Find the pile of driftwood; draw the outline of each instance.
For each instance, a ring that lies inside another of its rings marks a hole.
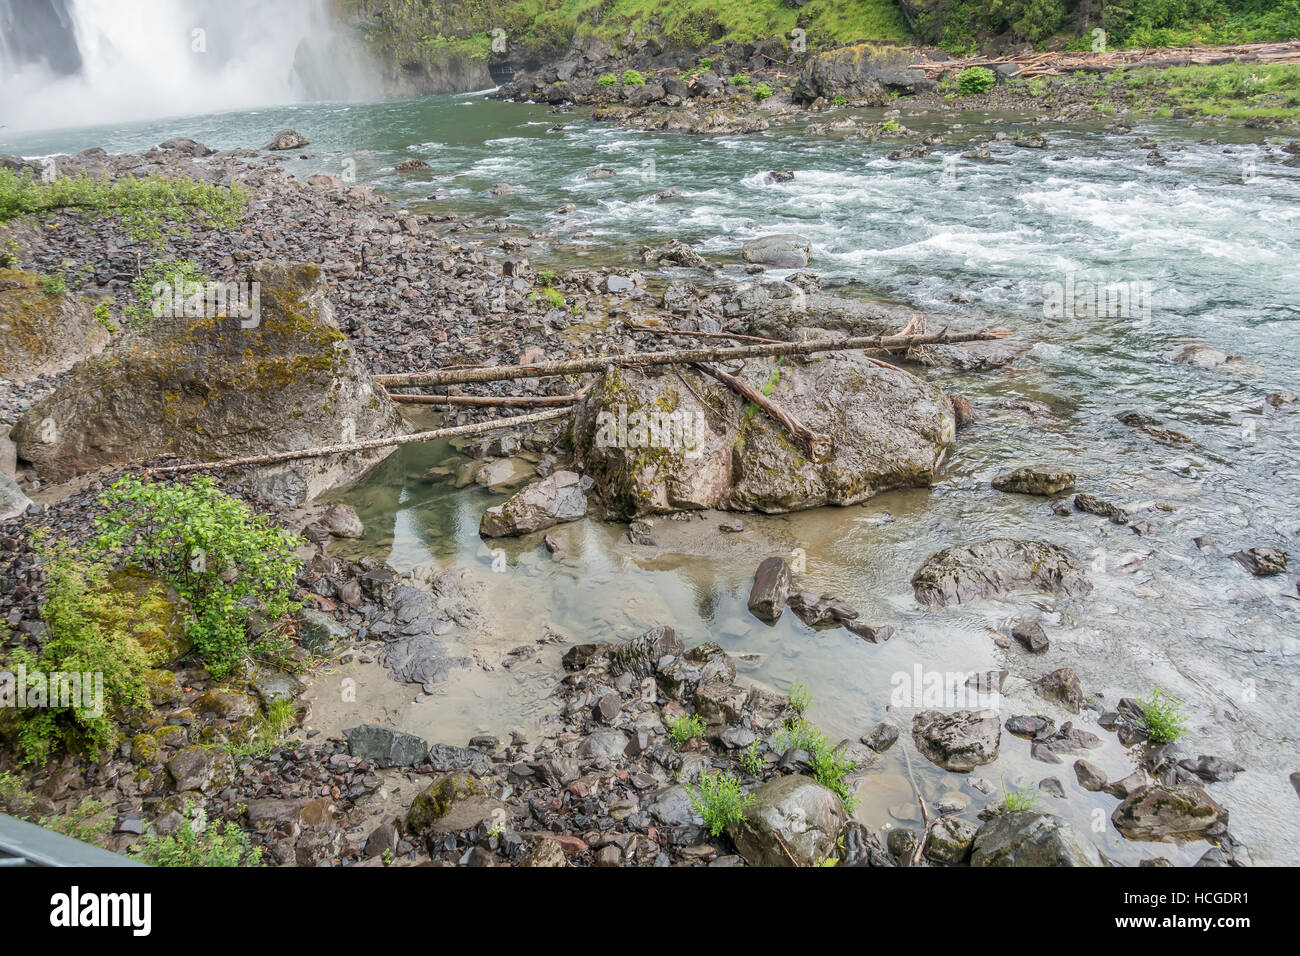
[[[1017,77],[1057,76],[1075,72],[1104,73],[1123,68],[1145,67],[1162,68],[1199,65],[1220,65],[1235,62],[1256,62],[1266,64],[1300,62],[1300,41],[1218,46],[1205,46],[1151,49],[1117,50],[1101,52],[1045,52],[997,57],[972,57],[915,64],[912,68],[921,70],[932,78],[945,73],[960,71],[973,66],[992,67],[1008,64],[1019,66]]]
[[[668,329],[644,329],[670,335],[714,336],[750,342],[736,347],[681,349],[586,357],[526,365],[461,368],[375,376],[376,382],[385,388],[425,388],[601,372],[612,367],[690,366],[720,381],[757,405],[785,428],[808,455],[819,460],[829,448],[829,437],[812,431],[752,386],[715,367],[711,363],[760,357],[801,355],[841,351],[904,351],[923,346],[985,341],[1005,337],[1007,332],[997,331],[882,334],[851,338],[794,342],[757,339],[725,333],[685,333]],[[165,475],[275,463],[336,454],[360,452],[439,439],[475,435],[496,430],[555,420],[569,416],[591,384],[572,394],[557,396],[473,396],[388,393],[397,402],[452,406],[547,407],[545,410],[410,434],[370,439],[217,461],[160,466],[147,469],[145,475]],[[871,359],[879,365],[894,368],[881,360]]]

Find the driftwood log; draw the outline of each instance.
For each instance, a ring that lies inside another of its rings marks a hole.
[[[598,372],[612,366],[651,366],[721,361],[783,355],[802,355],[835,351],[904,349],[924,345],[952,344],[1001,338],[1009,333],[989,330],[967,333],[943,332],[920,335],[878,335],[840,339],[758,344],[728,348],[673,350],[580,358],[528,365],[503,366],[375,376],[376,381],[386,387],[435,387],[455,384],[549,377],[588,372]]]

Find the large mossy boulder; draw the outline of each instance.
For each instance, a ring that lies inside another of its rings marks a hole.
[[[163,456],[197,460],[236,458],[394,435],[410,430],[382,390],[375,384],[338,329],[320,268],[310,264],[261,262],[246,273],[260,304],[255,317],[242,318],[237,314],[203,318],[163,315],[117,340],[101,354],[82,361],[58,390],[35,404],[17,424],[12,435],[20,458],[33,464],[42,476],[61,481],[82,470]],[[251,482],[264,494],[284,504],[297,505],[338,484],[356,478],[388,453],[384,450],[317,457],[249,469]]]
[[[938,390],[906,372],[878,367],[858,353],[836,353],[812,359],[749,360],[737,375],[812,430],[830,437],[830,452],[817,461],[807,456],[784,427],[726,386],[690,368],[664,373],[619,368],[608,370],[577,411],[572,425],[575,452],[608,507],[621,518],[704,508],[783,513],[823,506],[857,504],[886,489],[929,485],[954,442],[955,423],[950,404]]]
[[[110,628],[125,627],[144,651],[149,664],[156,668],[164,668],[179,662],[191,651],[192,641],[187,634],[188,605],[175,589],[157,577],[133,568],[125,568],[108,575],[109,599],[98,606],[112,609],[131,608],[131,615],[128,621],[120,621],[120,615],[105,616],[99,623]]]
[[[65,292],[46,292],[46,277],[30,272],[0,267],[0,376],[22,383],[40,375],[65,371],[84,358],[102,350],[109,341],[109,331],[93,316],[94,299]]]

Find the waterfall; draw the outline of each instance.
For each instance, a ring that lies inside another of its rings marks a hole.
[[[309,101],[366,99],[379,94],[358,43],[331,21],[327,0],[0,0],[0,125],[15,129],[55,128],[185,115]]]

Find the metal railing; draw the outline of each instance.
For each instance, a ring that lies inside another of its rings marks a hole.
[[[124,867],[145,866],[139,862],[27,822],[0,813],[0,868],[35,866],[40,867]]]

